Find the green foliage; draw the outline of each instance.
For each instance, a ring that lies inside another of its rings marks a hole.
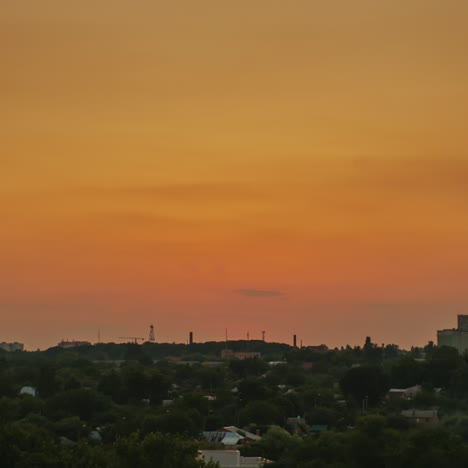
[[[289,457],[291,453],[298,449],[302,443],[301,439],[288,433],[287,431],[279,427],[274,427],[270,428],[266,434],[262,437],[261,441],[248,445],[242,446],[242,454],[245,456],[260,456],[272,460],[277,460]]]
[[[160,468],[196,468],[207,466],[202,462],[197,460],[197,444],[193,441],[189,441],[180,437],[158,433],[153,433],[143,437],[139,433],[134,433],[130,437],[123,439],[119,439],[116,444],[116,451],[115,468],[152,468],[157,465]]]
[[[344,395],[353,398],[359,405],[364,399],[368,399],[369,403],[373,405],[378,403],[388,389],[388,381],[381,368],[374,366],[361,366],[350,369],[340,381],[340,385]]]
[[[427,361],[422,360],[423,350],[401,351],[395,346],[376,346],[369,337],[363,347],[348,347],[334,350],[292,349],[286,346],[253,341],[248,343],[250,350],[263,352],[284,364],[270,367],[263,359],[231,360],[210,368],[208,362],[218,359],[224,344],[207,343],[188,346],[164,344],[124,345],[100,345],[71,350],[52,349],[42,353],[4,353],[0,357],[0,466],[11,467],[109,468],[130,466],[195,467],[204,466],[197,458],[197,450],[210,445],[201,439],[201,432],[233,425],[255,432],[260,429],[263,439],[241,446],[243,455],[262,456],[276,461],[274,467],[315,468],[320,467],[383,468],[448,466],[457,468],[468,465],[468,360],[449,348],[427,347]],[[438,407],[441,420],[439,428],[419,426],[400,415],[402,409],[418,408],[427,410]],[[421,384],[423,391],[409,400],[389,400],[384,397],[388,387],[405,388]],[[38,388],[38,397],[19,395],[20,388],[27,385]],[[229,343],[232,350],[246,350],[247,342]],[[300,435],[294,435],[297,424],[287,418],[300,416]],[[184,363],[165,360],[166,356],[178,356],[188,360]],[[362,402],[368,396],[369,412],[363,415]],[[97,430],[100,436],[91,438]]]
[[[397,362],[393,364],[390,370],[390,379],[394,388],[407,388],[419,384],[425,380],[426,370],[426,364],[418,362],[411,356],[402,356]]]
[[[454,348],[443,346],[434,349],[428,362],[428,378],[434,387],[446,387],[450,386],[452,379],[458,370],[459,371],[465,364],[464,359],[459,355],[458,351]]]
[[[282,416],[279,410],[273,403],[266,401],[250,401],[241,412],[240,418],[243,425],[254,423],[261,425],[266,425],[282,423]]]

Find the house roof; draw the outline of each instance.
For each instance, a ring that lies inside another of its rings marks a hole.
[[[232,446],[238,444],[240,440],[245,438],[239,434],[235,432],[213,431],[207,431],[203,432],[203,436],[210,442],[215,443],[222,443],[223,445],[227,445]]]
[[[328,425],[325,425],[318,424],[310,426],[310,430],[313,432],[324,432],[328,430]]]
[[[22,387],[19,393],[21,395],[27,394],[29,395],[36,396],[37,392],[35,388],[30,386],[26,386]]]
[[[229,432],[238,434],[245,438],[256,441],[261,440],[261,436],[259,436],[248,431],[246,431],[235,426],[227,426],[223,428],[223,429]]]

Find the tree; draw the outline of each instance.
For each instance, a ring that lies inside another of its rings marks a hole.
[[[406,388],[417,385],[422,383],[425,376],[426,370],[425,364],[418,362],[411,356],[404,356],[395,363],[390,369],[390,379],[392,388]]]
[[[388,389],[387,379],[380,367],[366,366],[351,368],[340,381],[340,385],[343,392],[346,397],[351,397],[359,404],[366,398],[370,404],[375,404],[379,402]]]
[[[276,406],[269,401],[250,401],[240,413],[241,424],[246,425],[251,423],[255,423],[259,425],[268,425],[282,422],[282,417]]]
[[[46,410],[47,414],[54,418],[64,418],[70,416],[77,416],[83,420],[88,421],[100,411],[108,409],[108,401],[100,394],[93,390],[82,388],[77,389],[61,392],[48,400],[46,404]]]
[[[54,394],[58,390],[56,380],[56,368],[55,364],[48,362],[40,364],[39,371],[37,387],[38,393],[42,398],[46,398]]]
[[[143,437],[139,433],[134,433],[130,437],[118,440],[116,444],[116,454],[114,462],[116,468],[152,468],[157,465],[160,468],[198,468],[202,467],[215,468],[216,464],[210,463],[206,464],[202,461],[197,459],[198,446],[195,441],[190,441],[182,437],[158,433],[153,433]]]
[[[430,381],[434,387],[449,387],[453,376],[457,370],[464,365],[464,361],[462,357],[455,348],[445,346],[435,348],[428,362],[428,375]]]
[[[373,362],[380,361],[382,357],[383,352],[383,348],[379,348],[376,344],[372,343],[371,339],[370,337],[366,337],[365,343],[362,350],[363,352],[363,357],[368,361]]]
[[[291,435],[285,430],[279,427],[271,427],[265,434],[259,442],[254,443],[243,446],[241,450],[243,455],[248,456],[260,456],[272,460],[278,460],[282,457],[287,455],[295,450],[300,446],[301,440],[299,437]]]
[[[261,380],[251,377],[243,379],[238,386],[240,396],[244,401],[261,400],[266,398],[271,395],[272,392],[270,390]]]

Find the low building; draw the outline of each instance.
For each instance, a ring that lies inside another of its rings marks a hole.
[[[435,426],[439,425],[440,419],[439,421],[438,410],[436,409],[421,410],[414,409],[402,410],[401,415],[414,424],[422,425]]]
[[[299,417],[291,417],[287,418],[286,423],[286,427],[289,432],[293,434],[298,434],[307,433],[309,432],[309,428],[304,418]]]
[[[24,351],[24,344],[16,342],[1,342],[0,345],[0,349],[7,352],[22,351]]]
[[[204,461],[207,462],[211,461],[219,464],[220,468],[260,468],[272,462],[269,460],[259,457],[245,457],[241,456],[239,451],[235,450],[199,450],[199,458]]]
[[[302,349],[319,353],[324,353],[328,352],[329,349],[327,345],[323,344],[319,345],[303,347]]]
[[[320,424],[315,424],[310,426],[310,432],[313,433],[320,433],[327,432],[329,429],[328,425]]]
[[[423,391],[420,385],[415,386],[404,389],[390,389],[387,394],[387,399],[392,401],[397,400],[411,400],[417,395]]]
[[[261,353],[257,352],[235,352],[232,350],[228,349],[224,349],[221,353],[221,357],[223,360],[232,359],[237,359],[241,360],[259,358],[261,357]]]

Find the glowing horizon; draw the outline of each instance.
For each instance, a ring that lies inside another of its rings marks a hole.
[[[86,0],[73,5],[55,0],[18,2],[6,0],[0,8],[0,29],[4,70],[0,76],[2,107],[0,170],[0,295],[1,341],[22,341],[31,349],[53,345],[63,338],[93,340],[100,328],[103,340],[113,341],[119,336],[143,336],[151,322],[156,325],[157,341],[184,341],[191,330],[198,341],[223,339],[226,326],[234,337],[259,336],[266,329],[268,339],[289,342],[294,333],[307,344],[362,344],[368,335],[376,342],[419,345],[435,339],[436,329],[449,327],[468,306],[468,221],[465,198],[468,194],[468,146],[465,120],[468,101],[468,64],[465,34],[468,4],[460,0],[321,2],[299,0],[288,6],[278,0],[258,0],[245,4],[212,1],[176,3],[117,0],[110,7]]]

